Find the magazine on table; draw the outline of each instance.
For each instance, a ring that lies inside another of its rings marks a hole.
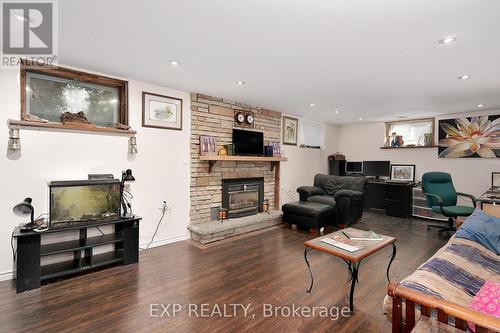
[[[343,235],[334,235],[336,236],[332,236],[324,237],[324,238],[320,240],[325,243],[339,248],[349,252],[353,252],[361,250],[362,249],[366,247],[350,239]]]
[[[368,231],[351,228],[349,228],[344,230],[343,229],[342,233],[351,240],[370,241],[383,240],[383,238],[378,234],[372,231]]]

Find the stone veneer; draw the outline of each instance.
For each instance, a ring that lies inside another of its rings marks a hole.
[[[193,93],[191,97],[191,136],[190,140],[191,160],[191,177],[190,182],[191,204],[190,218],[192,225],[211,221],[211,208],[219,208],[222,204],[222,179],[246,178],[251,177],[264,177],[264,197],[269,200],[270,207],[274,207],[274,171],[271,171],[271,162],[239,162],[231,161],[217,162],[209,175],[208,171],[208,162],[199,160],[200,153],[199,139],[200,135],[209,135],[217,138],[217,150],[224,145],[232,143],[232,131],[234,123],[234,110],[251,111],[255,113],[254,130],[262,131],[264,135],[264,143],[266,144],[270,141],[281,141],[281,113],[230,101],[201,94]]]

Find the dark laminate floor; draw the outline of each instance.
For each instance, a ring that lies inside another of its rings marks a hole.
[[[186,241],[140,252],[140,264],[103,270],[44,286],[40,289],[16,295],[13,281],[0,282],[0,332],[95,332],[223,332],[227,331],[282,332],[389,332],[391,326],[382,313],[382,301],[386,293],[385,271],[391,252],[390,246],[364,260],[360,268],[360,285],[356,288],[355,303],[356,314],[349,318],[334,320],[317,316],[313,318],[262,318],[262,304],[267,303],[276,306],[347,306],[348,276],[344,262],[337,258],[313,251],[309,254],[315,278],[315,286],[311,295],[305,292],[309,278],[303,258],[303,242],[310,238],[309,234],[280,228],[201,250]],[[436,231],[427,232],[424,220],[404,220],[367,212],[358,227],[397,237],[398,254],[391,270],[391,279],[398,280],[409,274],[446,242],[446,238],[439,238]],[[248,318],[241,314],[236,318],[189,318],[188,303],[218,305],[238,303],[251,304]],[[154,318],[149,315],[151,303],[181,303],[184,309],[174,318]]]

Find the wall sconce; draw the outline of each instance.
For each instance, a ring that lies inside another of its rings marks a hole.
[[[15,127],[9,129],[9,133],[8,148],[10,150],[16,151],[17,150],[21,150],[20,136],[19,132],[19,128]]]
[[[135,136],[131,136],[130,138],[129,136],[128,149],[129,153],[133,154],[137,154],[138,153],[137,146],[136,138]]]

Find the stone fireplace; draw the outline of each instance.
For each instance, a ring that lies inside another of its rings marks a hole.
[[[228,209],[229,218],[236,218],[245,216],[254,215],[260,212],[264,198],[264,178],[241,178],[237,179],[224,179],[222,182],[222,207]]]

